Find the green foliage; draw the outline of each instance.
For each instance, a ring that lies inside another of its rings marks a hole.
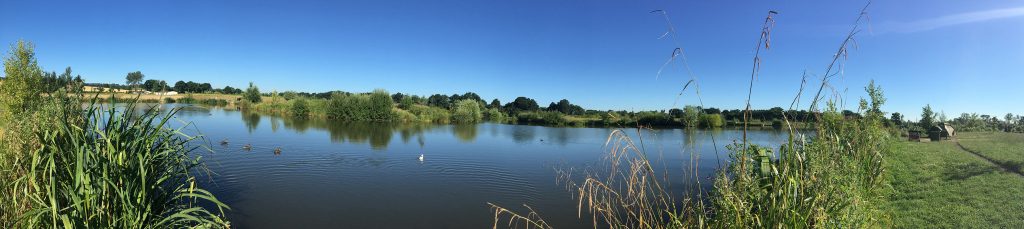
[[[139,85],[142,81],[144,79],[144,75],[140,71],[136,71],[134,72],[129,72],[126,76],[126,83],[130,86],[135,87]]]
[[[403,96],[400,100],[398,107],[402,109],[406,109],[407,110],[411,108],[415,103],[412,97],[408,96]]]
[[[921,118],[919,122],[919,126],[923,129],[927,130],[934,126],[934,119],[936,118],[935,114],[930,106],[931,105],[926,105],[922,110]]]
[[[199,83],[191,81],[186,82],[184,81],[178,81],[173,85],[173,90],[182,93],[201,93],[211,91],[213,91],[212,85],[208,83]],[[240,89],[234,89],[232,88],[234,92],[241,93]],[[250,87],[252,84],[250,81]],[[224,89],[230,89],[229,88]]]
[[[717,114],[702,114],[700,117],[700,126],[707,128],[716,128],[723,127],[725,123],[724,120],[721,115]]]
[[[539,110],[539,106],[535,100],[529,98],[523,97],[517,97],[514,101],[504,105],[504,109],[511,114],[516,114],[523,111],[535,111]]]
[[[392,119],[392,115],[393,101],[387,91],[380,89],[378,89],[373,91],[370,95],[368,107],[369,116],[368,120],[379,121],[387,121]]]
[[[681,120],[684,126],[689,127],[694,127],[698,126],[701,111],[698,107],[694,106],[685,106],[683,110],[683,114]]]
[[[255,86],[253,82],[250,82],[248,87],[243,95],[244,100],[245,100],[251,103],[259,103],[263,100],[262,99],[260,92],[257,86]]]
[[[307,100],[304,98],[300,98],[293,100],[293,101],[291,109],[291,114],[296,117],[304,118],[309,116],[310,111]]]
[[[637,121],[639,124],[651,126],[671,126],[675,124],[670,115],[666,113],[649,111],[650,112],[640,112],[636,115],[637,117]],[[696,122],[693,123],[696,125]]]
[[[448,110],[436,107],[420,105],[413,105],[409,111],[418,117],[421,122],[446,123],[450,122],[450,114]]]
[[[406,123],[416,122],[420,122],[419,118],[414,114],[408,111],[400,109],[394,109],[393,112],[395,117],[394,120],[395,121]]]
[[[489,121],[496,122],[505,122],[507,119],[507,115],[496,108],[488,108],[484,113],[484,118]]]
[[[195,186],[196,178],[189,173],[201,165],[199,159],[191,155],[197,148],[189,143],[196,139],[167,126],[177,109],[161,115],[156,109],[148,109],[141,114],[120,112],[113,105],[104,110],[91,106],[84,111],[74,105],[61,112],[66,116],[57,128],[37,135],[43,146],[27,160],[29,171],[22,179],[32,209],[26,213],[23,223],[26,227],[137,228],[193,227],[227,227],[227,223],[217,215],[197,205],[208,202],[222,211],[228,207],[218,201],[211,193]],[[128,104],[127,111],[134,111],[135,104]]]
[[[456,102],[452,116],[452,121],[460,123],[473,123],[482,121],[483,117],[480,107],[479,103],[474,100],[467,99],[463,100],[460,100]]]
[[[162,80],[150,79],[145,81],[142,85],[142,89],[145,90],[152,92],[159,92],[168,90],[173,89],[168,86],[166,82]]]
[[[377,90],[370,94],[350,95],[339,93],[334,94],[329,103],[327,110],[327,117],[332,119],[354,121],[390,121],[393,117],[392,110],[393,106],[393,102],[390,96],[386,91],[381,90]]]
[[[8,111],[11,116],[18,116],[31,111],[39,106],[42,100],[40,95],[43,91],[42,79],[43,75],[42,71],[38,65],[35,56],[33,43],[20,40],[17,43],[11,46],[11,50],[4,60],[4,72],[7,78],[0,85],[0,104],[4,110]]]
[[[516,119],[518,123],[527,124],[549,125],[554,126],[562,126],[566,125],[567,121],[564,116],[564,115],[559,112],[553,111],[525,111],[517,114]]]

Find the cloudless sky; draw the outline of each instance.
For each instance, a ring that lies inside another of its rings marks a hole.
[[[661,110],[698,102],[691,87],[677,102],[676,96],[690,77],[678,64],[666,69],[659,78],[656,74],[673,50],[675,42],[667,37],[660,39],[667,29],[665,18],[651,10],[666,10],[700,86],[705,106],[732,109],[743,109],[759,29],[769,9],[778,11],[770,49],[762,54],[761,74],[754,83],[753,108],[788,107],[800,88],[803,72],[810,74],[800,109],[805,109],[822,73],[865,3],[861,1],[563,1],[535,0],[459,1],[296,1],[34,1],[0,0],[0,43],[11,44],[22,38],[35,43],[38,61],[45,70],[61,72],[67,65],[89,82],[123,83],[126,73],[139,70],[152,80],[209,82],[216,88],[245,86],[252,80],[263,90],[319,92],[334,90],[365,92],[376,88],[421,95],[475,92],[488,100],[496,98],[505,103],[520,95],[536,99],[542,105],[565,98],[588,109]],[[1002,116],[1007,113],[1024,114],[1024,1],[876,1],[868,9],[868,16],[845,63],[844,74],[832,82],[835,91],[846,99],[845,108],[853,110],[871,78],[884,89],[888,102],[883,110],[900,112],[915,120],[925,103],[953,118],[966,111]]]

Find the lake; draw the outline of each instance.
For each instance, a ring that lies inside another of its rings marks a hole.
[[[201,154],[213,176],[201,179],[201,184],[233,209],[226,214],[233,226],[241,228],[488,228],[492,226],[493,214],[488,202],[526,213],[523,204],[531,206],[555,228],[592,228],[590,218],[577,218],[576,202],[564,185],[556,182],[556,169],[585,168],[599,162],[605,154],[604,144],[614,128],[566,128],[486,123],[473,125],[444,125],[334,122],[316,119],[297,119],[218,108],[189,107],[178,113],[178,119],[192,122],[214,152]],[[650,129],[641,131],[644,149],[671,175],[680,177],[670,180],[673,191],[681,192],[688,181],[683,174],[691,163],[691,153],[696,153],[703,185],[709,187],[718,159],[725,160],[727,155],[724,145],[742,137],[742,130],[726,129],[714,130]],[[769,130],[748,131],[748,138],[757,143],[776,147],[788,137],[784,132]],[[624,128],[625,132],[636,138],[636,128]],[[720,155],[716,155],[712,137],[717,141]],[[251,150],[242,149],[245,144],[251,144]],[[225,138],[229,144],[219,144]],[[424,155],[422,163],[417,157]]]

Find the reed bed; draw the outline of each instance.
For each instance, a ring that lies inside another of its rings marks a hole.
[[[19,227],[38,228],[42,227],[85,228],[180,228],[184,227],[227,228],[230,224],[221,217],[227,207],[209,192],[197,186],[195,173],[204,171],[199,156],[194,154],[201,148],[201,137],[184,135],[181,127],[176,129],[169,127],[178,109],[162,111],[153,106],[138,113],[135,101],[127,104],[120,109],[116,103],[104,107],[94,98],[87,108],[83,108],[78,99],[53,98],[60,108],[56,114],[59,120],[54,127],[35,134],[41,146],[25,156],[21,164],[25,171],[13,184],[13,190],[17,190],[14,202],[25,203],[22,214],[13,225]],[[216,209],[213,213],[208,208]]]

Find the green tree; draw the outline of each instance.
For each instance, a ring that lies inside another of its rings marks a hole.
[[[261,102],[262,99],[259,90],[257,86],[255,86],[253,82],[249,82],[249,86],[246,90],[245,94],[243,96],[244,99],[252,103],[257,103]]]
[[[35,56],[33,43],[19,40],[16,44],[12,45],[9,53],[3,64],[6,78],[0,85],[0,102],[5,110],[16,116],[25,112],[33,110],[38,107],[42,99],[40,95],[43,91],[42,80],[43,76],[43,72],[37,63]]]
[[[876,86],[873,79],[871,80],[868,86],[865,87],[865,90],[869,96],[870,100],[870,106],[866,113],[868,118],[876,120],[881,120],[884,116],[884,112],[882,112],[881,107],[886,101],[886,98],[884,97],[884,93],[880,86]]]
[[[482,120],[482,114],[479,103],[475,100],[471,99],[464,99],[456,102],[452,116],[453,121],[463,123],[473,123],[478,122]]]
[[[893,124],[898,127],[901,127],[903,124],[903,119],[904,119],[901,113],[897,112],[893,112],[895,113],[892,113],[890,119]]]
[[[1004,116],[1005,122],[1005,130],[1003,130],[1009,132],[1011,131],[1012,123],[1014,116],[1012,113],[1008,113]]]
[[[137,86],[141,83],[144,78],[144,75],[140,72],[142,71],[134,71],[136,72],[131,72],[126,75],[126,82],[129,86],[134,87],[137,91]]]
[[[925,106],[922,110],[921,118],[919,122],[920,127],[921,127],[926,130],[930,129],[934,124],[935,113],[933,111],[929,104]]]
[[[517,97],[513,102],[509,103],[504,106],[505,110],[512,114],[515,114],[522,111],[536,111],[540,109],[536,101],[532,99],[524,97]]]
[[[488,108],[494,108],[496,109],[501,108],[501,104],[499,100],[497,99],[493,99],[488,106]]]

